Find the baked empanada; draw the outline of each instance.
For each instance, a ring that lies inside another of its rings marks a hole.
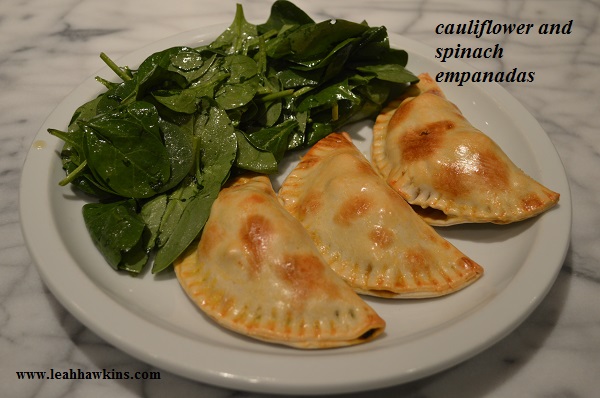
[[[331,267],[351,286],[359,293],[388,298],[419,298],[440,296],[454,292],[472,283],[482,275],[483,269],[441,236],[415,213],[405,200],[378,175],[364,156],[351,141],[349,135],[333,133],[321,140],[312,147],[282,184],[279,195],[286,209],[302,223]]]
[[[538,215],[555,205],[559,199],[559,194],[545,187],[519,169],[493,140],[471,124],[454,104],[447,99],[435,81],[427,74],[421,74],[419,83],[408,90],[407,94],[392,103],[380,113],[374,125],[371,156],[375,168],[415,209],[429,224],[441,226],[465,223],[489,223],[505,224],[522,220]]]
[[[305,230],[282,206],[278,200],[267,176],[237,177],[228,187],[222,189],[212,208],[197,248],[191,248],[173,265],[179,282],[192,301],[219,324],[229,329],[256,339],[306,349],[346,346],[370,341],[383,332],[385,321],[366,303],[328,266]]]

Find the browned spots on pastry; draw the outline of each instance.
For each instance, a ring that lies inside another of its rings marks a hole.
[[[373,264],[369,262],[366,267],[365,270],[364,274],[366,279],[369,279],[373,271]]]
[[[284,314],[282,331],[284,335],[291,335],[292,331],[292,327],[291,327],[294,322],[294,315],[291,309],[288,309]]]
[[[259,215],[250,215],[239,230],[239,237],[246,252],[250,268],[250,272],[258,272],[260,269],[269,248],[269,242],[273,233],[273,227],[267,219]]]
[[[453,197],[457,197],[460,195],[470,191],[469,187],[465,183],[464,176],[460,167],[455,164],[442,164],[438,172],[433,176],[434,180],[434,186],[441,191],[449,194]]]
[[[274,331],[278,328],[278,322],[277,324],[278,316],[277,308],[273,307],[274,308],[271,308],[270,314],[267,314],[266,321],[264,325],[265,330]]]
[[[452,163],[446,163],[441,165],[439,172],[434,175],[435,185],[438,189],[457,197],[475,189],[479,189],[493,191],[498,191],[509,188],[509,177],[507,164],[490,150],[486,151],[471,151],[471,147],[461,146],[455,151],[457,155],[455,159]]]
[[[528,211],[534,211],[539,208],[541,208],[544,204],[544,203],[540,197],[536,194],[532,192],[533,193],[530,193],[521,200],[521,206],[523,210]]]
[[[426,258],[423,251],[419,250],[411,249],[413,250],[407,250],[405,254],[405,260],[407,264],[407,268],[414,280],[415,285],[420,287],[431,282],[431,275],[429,275],[430,271]]]
[[[322,202],[322,193],[314,191],[310,191],[305,197],[298,205],[296,209],[296,215],[299,220],[304,220],[307,214],[312,214],[316,213],[320,209]]]
[[[479,155],[480,167],[475,172],[484,182],[488,187],[493,187],[499,189],[504,189],[508,187],[509,183],[508,167],[506,163],[490,150],[486,151],[482,151]]]
[[[238,324],[244,322],[248,316],[248,307],[249,306],[245,305],[241,308],[237,308],[234,312],[234,315],[232,315],[232,322]],[[234,305],[233,301],[230,305]]]
[[[420,252],[422,251],[408,249],[405,254],[406,261],[410,264],[412,269],[416,269],[417,270],[423,267],[425,263],[424,255]]]
[[[214,223],[207,223],[202,234],[202,238],[200,241],[200,246],[199,250],[205,253],[210,252],[218,243],[222,242],[223,238],[223,232],[221,228],[218,224]]]
[[[386,286],[387,288],[388,275],[390,268],[387,264],[383,264],[380,268],[378,273],[376,275],[375,285],[377,286],[378,290],[383,290]]]
[[[557,203],[559,201],[560,195],[559,193],[547,189],[546,188],[545,193],[550,202],[553,204]]]
[[[329,334],[335,336],[337,333],[338,335],[337,328],[337,324],[336,320],[332,319],[329,322]]]
[[[281,267],[277,267],[282,280],[283,280],[291,284],[298,285],[303,284],[317,286],[322,278],[323,268],[322,262],[319,257],[312,255],[295,254],[286,256],[283,261]]]
[[[384,249],[392,245],[394,241],[394,235],[393,231],[387,228],[380,226],[376,226],[370,231],[369,236],[370,240],[376,245],[376,247]]]
[[[370,163],[366,161],[357,161],[357,172],[361,173],[362,174],[373,175],[377,175],[376,171],[375,171]]]
[[[441,147],[446,132],[454,127],[454,123],[448,120],[444,120],[428,124],[418,129],[409,131],[400,138],[399,146],[402,152],[402,159],[408,162],[412,162],[429,158]]]
[[[467,275],[471,275],[472,276],[468,279],[477,278],[483,273],[483,268],[477,263],[468,257],[464,256],[457,261],[461,268],[454,268],[457,272],[460,277]]]
[[[234,307],[234,303],[235,304],[233,299],[227,297],[223,297],[223,299],[219,302],[220,306],[219,315],[223,318],[227,318],[227,314],[228,315],[230,310]]]
[[[308,169],[310,168],[319,162],[320,162],[321,158],[320,157],[315,155],[310,151],[301,159],[301,161],[297,166],[298,169]]]
[[[348,225],[354,221],[367,213],[372,206],[371,201],[363,195],[362,195],[349,198],[342,203],[338,212],[334,216],[334,223],[341,225]]]
[[[348,144],[351,143],[351,139],[347,133],[333,133],[328,136],[329,140],[329,145],[333,148],[349,147],[348,146]]]
[[[317,291],[332,293],[338,290],[328,287],[331,282],[328,278],[323,275],[325,265],[319,257],[309,254],[294,254],[284,257],[282,263],[275,270],[281,280],[291,286],[294,296],[292,302],[301,304],[304,298]]]
[[[256,193],[257,194],[252,194],[248,196],[248,197],[245,201],[246,204],[263,204],[267,202],[267,198],[264,194],[260,194]]]
[[[314,336],[319,336],[321,335],[321,331],[322,321],[323,320],[317,319],[313,321],[313,326],[311,331]]]

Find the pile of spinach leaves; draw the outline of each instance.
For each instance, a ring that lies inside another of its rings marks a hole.
[[[232,25],[210,44],[195,48],[183,46],[171,48],[149,55],[136,70],[118,66],[105,55],[100,55],[122,81],[117,83],[98,78],[107,91],[76,109],[66,131],[48,129],[49,133],[65,141],[60,156],[67,175],[60,185],[70,184],[99,200],[83,205],[83,218],[93,241],[113,268],[139,274],[154,253],[153,274],[166,269],[200,234],[220,189],[232,174],[247,170],[266,174],[276,172],[279,162],[287,151],[311,145],[343,125],[376,115],[388,98],[419,79],[405,69],[408,57],[405,51],[390,48],[386,29],[338,19],[317,23],[290,1],[274,2],[267,22],[257,25],[248,22],[239,3]]]

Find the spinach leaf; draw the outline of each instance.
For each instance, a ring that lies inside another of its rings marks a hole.
[[[208,46],[209,49],[214,51],[221,52],[225,54],[239,54],[246,55],[248,51],[249,42],[258,35],[258,31],[257,27],[246,20],[244,14],[242,4],[237,4],[234,20],[230,26],[216,39]]]
[[[382,62],[382,57],[386,57],[393,50],[390,48],[387,30],[384,26],[379,27],[371,27],[363,33],[359,41],[355,45],[350,60],[353,62],[364,62],[367,64],[374,64]],[[406,65],[407,61],[407,58],[397,58],[396,60],[399,64]]]
[[[246,138],[257,148],[272,153],[276,162],[280,162],[288,148],[289,138],[292,133],[298,128],[298,121],[291,119],[289,119],[276,126],[265,128],[247,135]]]
[[[96,178],[120,196],[131,198],[146,198],[158,193],[164,184],[169,180],[171,168],[169,154],[158,134],[158,116],[154,107],[149,104],[139,104],[97,117],[84,124],[84,151],[90,169]]]
[[[146,226],[145,235],[146,251],[150,251],[156,246],[157,242],[162,219],[165,213],[167,205],[167,194],[161,194],[152,198],[142,205],[139,215]]]
[[[271,7],[270,15],[265,23],[258,25],[258,31],[262,34],[272,30],[280,31],[285,25],[302,25],[314,23],[313,19],[302,10],[291,2],[283,0],[278,0],[273,3]]]
[[[198,108],[198,104],[203,97],[212,97],[214,88],[212,85],[206,84],[208,85],[198,85],[193,87],[180,90],[158,90],[152,93],[155,100],[169,109],[176,112],[187,114],[193,114],[197,112]]]
[[[193,179],[189,179],[186,184],[182,184],[169,198],[163,219],[158,236],[158,247],[151,273],[158,273],[168,268],[195,239],[203,228],[210,213],[210,209],[218,194],[218,190],[201,189]]]
[[[237,140],[232,123],[227,114],[217,103],[206,98],[203,102],[202,111],[199,115],[195,123],[195,135],[197,139],[197,143],[198,159],[196,175],[198,183],[201,187],[219,190],[229,176],[231,168],[235,160],[237,153]]]
[[[372,75],[381,80],[396,83],[411,83],[419,81],[417,77],[403,67],[397,64],[381,64],[377,65],[368,65],[355,68],[359,71],[364,72],[367,74]]]
[[[333,132],[333,128],[332,128],[331,124],[327,123],[314,122],[307,126],[306,139],[306,143],[309,147],[315,144],[321,139]]]
[[[224,58],[224,63],[223,68],[228,71],[229,76],[226,82],[215,94],[215,99],[223,109],[227,110],[242,107],[251,101],[257,93],[260,82],[258,75],[258,67],[256,63],[252,58],[242,55],[231,55]]]
[[[94,117],[97,113],[97,108],[98,104],[105,96],[101,95],[88,102],[78,107],[74,113],[69,123],[69,130],[70,132],[73,128],[78,129],[77,121],[86,121]]]
[[[137,214],[135,200],[125,200],[111,203],[92,203],[84,205],[82,210],[84,221],[93,241],[111,266],[115,269],[136,270],[136,266],[130,267],[130,262],[124,261],[135,259],[135,263],[145,257],[141,254],[146,252],[132,254],[127,258],[126,254],[136,247],[140,241],[146,225]]]
[[[304,62],[304,65],[310,65],[310,63],[318,63],[320,59],[328,54],[342,42],[346,40],[351,39],[367,31],[369,27],[366,25],[343,20],[329,20],[314,24],[303,25],[288,36],[289,45],[293,54],[289,59],[294,62]]]
[[[339,102],[344,100],[356,103],[360,102],[360,98],[352,91],[352,87],[350,86],[348,81],[343,81],[337,84],[333,84],[324,88],[317,92],[307,95],[298,105],[297,109],[301,112],[310,110],[314,108],[326,107],[330,108]]]
[[[277,172],[278,168],[277,161],[273,153],[259,148],[253,145],[246,135],[242,131],[236,130],[236,134],[238,147],[238,151],[235,164],[238,168],[260,173],[264,173],[268,174]]]
[[[173,68],[177,68],[178,72],[179,73],[186,77],[189,84],[193,84],[197,80],[204,76],[210,69],[217,59],[217,54],[203,54],[200,52],[195,50],[192,52],[183,52],[173,57]]]
[[[158,121],[163,138],[165,147],[168,154],[170,166],[170,174],[169,179],[159,191],[162,192],[169,190],[177,186],[187,175],[191,173],[194,166],[194,143],[193,132],[183,127],[162,119]]]
[[[100,96],[96,109],[96,115],[99,115],[111,112],[117,109],[123,104],[127,102],[131,103],[133,98],[137,92],[137,85],[135,80],[128,80],[122,83],[121,83]],[[89,120],[88,118],[83,121]]]
[[[291,69],[286,65],[280,68],[283,68],[275,72],[277,77],[280,81],[283,89],[294,88],[298,88],[307,86],[314,87],[318,86],[323,72],[322,70],[309,70]]]
[[[148,253],[144,249],[144,245],[141,240],[139,243],[130,250],[123,252],[121,265],[119,267],[120,270],[126,271],[134,275],[140,273],[148,262],[149,258]]]
[[[134,82],[136,83],[135,90],[124,100],[142,99],[149,90],[157,88],[165,89],[172,88],[182,88],[186,86],[187,82],[186,78],[171,67],[171,59],[181,53],[189,52],[189,48],[185,47],[174,47],[153,54],[144,60],[140,65],[135,76]]]

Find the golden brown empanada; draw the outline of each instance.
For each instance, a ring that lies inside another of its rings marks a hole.
[[[316,143],[285,180],[279,192],[279,196],[287,210],[297,218],[308,231],[331,267],[359,293],[392,298],[419,298],[440,296],[454,292],[472,283],[482,275],[483,269],[441,236],[415,213],[405,200],[380,177],[346,134],[334,133]]]
[[[226,328],[260,340],[308,349],[346,346],[366,342],[381,334],[385,326],[385,321],[349,287],[325,262],[301,224],[284,209],[278,200],[268,177],[264,176],[237,177],[230,185],[222,190],[213,205],[198,246],[189,250],[174,265],[177,278],[187,294],[207,315]]]
[[[379,114],[373,129],[372,160],[375,168],[415,209],[429,224],[442,226],[463,223],[479,223],[488,222],[500,224],[515,222],[535,216],[554,206],[559,201],[559,194],[545,187],[527,175],[515,165],[494,141],[471,124],[454,104],[448,101],[435,81],[427,74],[421,74],[419,83],[408,90],[407,94],[392,103]]]

